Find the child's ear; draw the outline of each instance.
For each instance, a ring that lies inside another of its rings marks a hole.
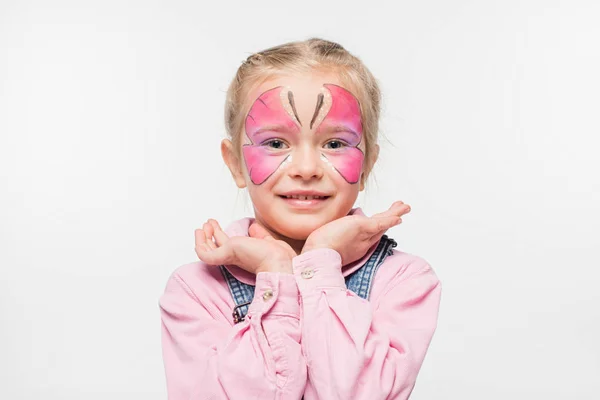
[[[241,162],[236,153],[232,142],[228,139],[224,139],[221,143],[221,151],[223,159],[226,164],[227,165],[238,188],[246,188],[246,183],[243,172]]]
[[[370,175],[376,161],[377,161],[379,154],[380,148],[378,144],[375,144],[374,150],[374,154],[369,165],[366,166],[365,170],[361,175],[360,183],[360,187],[359,191],[363,191],[365,187],[366,176]]]

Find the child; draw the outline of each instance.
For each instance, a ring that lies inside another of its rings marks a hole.
[[[169,400],[242,399],[342,399],[347,400],[408,399],[437,324],[441,285],[430,265],[423,258],[393,249],[397,244],[383,233],[400,222],[411,207],[397,201],[386,211],[367,218],[359,208],[352,208],[378,156],[377,138],[380,98],[377,82],[361,61],[339,45],[319,38],[274,47],[250,56],[239,69],[228,90],[225,114],[229,139],[222,140],[221,154],[239,188],[248,188],[256,217],[237,220],[224,231],[214,219],[196,230],[196,254],[202,260],[181,266],[173,273],[160,300],[163,350]]]

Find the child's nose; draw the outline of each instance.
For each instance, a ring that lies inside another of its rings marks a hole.
[[[321,154],[319,150],[311,146],[303,146],[295,149],[292,155],[292,159],[289,172],[293,176],[297,176],[305,179],[309,179],[315,177],[321,177],[323,174],[323,163],[321,160]]]

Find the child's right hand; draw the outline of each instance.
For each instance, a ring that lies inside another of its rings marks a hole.
[[[217,221],[213,219],[209,219],[202,229],[195,229],[195,250],[200,260],[210,265],[236,265],[254,274],[261,272],[281,272],[292,273],[292,260],[297,254],[285,241],[277,240],[269,235],[257,224],[251,225],[249,229],[250,237],[241,236],[229,237],[221,228]]]

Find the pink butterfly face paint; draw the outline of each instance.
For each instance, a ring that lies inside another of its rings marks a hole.
[[[246,134],[251,143],[243,144],[243,154],[251,181],[256,185],[262,184],[280,167],[291,160],[291,151],[278,151],[266,144],[281,137],[283,131],[293,135],[299,135],[302,124],[298,116],[292,91],[279,85],[261,94],[251,107],[245,121]],[[343,143],[341,148],[321,148],[321,159],[335,170],[350,184],[359,182],[365,153],[358,147],[362,140],[362,124],[358,100],[348,90],[333,84],[324,84],[317,98],[316,108],[308,129],[312,131],[313,127],[317,127],[315,134],[322,135],[332,134],[332,139]]]
[[[353,184],[358,183],[361,175],[364,156],[363,151],[358,147],[362,140],[362,126],[359,102],[350,92],[339,86],[331,84],[323,84],[324,88],[318,98],[317,105],[311,126],[314,122],[318,127],[316,134],[322,134],[329,131],[335,132],[335,138],[344,142],[345,146],[334,149],[323,149],[322,159],[328,163],[349,183]]]
[[[290,156],[289,152],[274,151],[264,144],[270,140],[279,137],[282,129],[296,134],[300,131],[298,126],[299,122],[295,108],[292,92],[280,86],[269,90],[260,95],[253,104],[245,120],[245,132],[252,143],[243,145],[243,154],[251,181],[256,185],[260,185],[274,173]]]

